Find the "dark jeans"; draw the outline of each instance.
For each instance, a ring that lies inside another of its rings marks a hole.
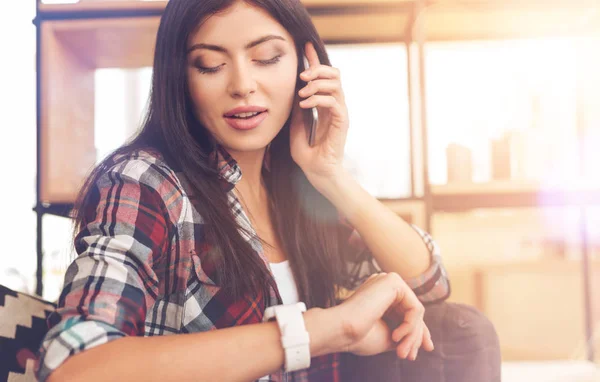
[[[482,313],[468,305],[452,303],[439,303],[427,306],[424,319],[431,333],[435,349],[431,352],[420,350],[415,361],[398,359],[394,352],[383,353],[375,356],[363,357],[347,353],[342,354],[342,382],[492,382],[501,382],[501,357],[498,337],[492,324]]]

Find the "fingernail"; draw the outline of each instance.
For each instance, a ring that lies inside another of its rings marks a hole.
[[[310,70],[307,70],[301,73],[301,75],[305,76],[303,77],[307,77],[309,76],[311,72]]]

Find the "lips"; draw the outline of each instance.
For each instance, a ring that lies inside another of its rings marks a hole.
[[[250,105],[248,106],[241,106],[230,110],[224,114],[224,117],[231,117],[236,114],[244,113],[257,112],[263,112],[267,110],[265,107]]]
[[[253,129],[257,127],[266,119],[268,115],[268,111],[264,111],[252,117],[248,118],[238,118],[225,116],[224,118],[227,123],[233,128],[239,130],[249,130]],[[240,112],[236,112],[235,114]]]

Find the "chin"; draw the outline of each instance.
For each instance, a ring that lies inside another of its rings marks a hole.
[[[238,152],[251,152],[264,150],[272,140],[264,137],[262,138],[256,137],[256,139],[246,138],[246,139],[231,141],[225,141],[221,143],[226,149]]]
[[[222,136],[223,140],[222,144],[229,149],[241,152],[249,152],[263,150],[271,143],[278,134],[279,130],[275,131],[266,131],[259,128],[253,131],[249,131],[241,134],[232,134],[228,136]]]

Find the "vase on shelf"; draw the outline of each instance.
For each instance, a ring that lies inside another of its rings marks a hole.
[[[468,183],[472,182],[473,174],[473,163],[472,152],[468,147],[455,143],[451,143],[446,147],[447,167],[447,183]]]

